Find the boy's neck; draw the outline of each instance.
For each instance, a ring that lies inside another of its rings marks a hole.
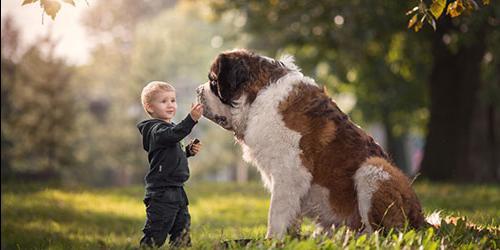
[[[153,117],[151,118],[156,119],[164,121],[167,123],[172,123],[172,119],[164,119]]]

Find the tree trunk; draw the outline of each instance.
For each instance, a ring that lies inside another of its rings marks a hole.
[[[397,135],[393,132],[392,127],[393,129],[393,123],[389,122],[388,115],[384,115],[383,120],[386,137],[387,150],[392,160],[398,168],[400,168],[403,172],[407,174],[411,174],[410,166],[409,166],[405,141],[407,137],[407,133],[405,132],[401,135]]]
[[[466,41],[460,39],[461,43],[454,49],[444,43],[444,36],[456,29],[448,17],[438,25],[438,29],[433,35],[432,54],[434,58],[434,63],[430,78],[430,117],[424,155],[422,163],[422,174],[431,180],[478,181],[491,181],[498,180],[498,160],[494,158],[498,153],[498,142],[495,130],[498,126],[498,110],[491,111],[492,105],[487,105],[481,102],[479,94],[482,86],[480,65],[485,51],[485,31],[480,29],[470,32],[475,34],[466,34],[471,38]]]

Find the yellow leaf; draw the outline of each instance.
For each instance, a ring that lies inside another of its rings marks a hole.
[[[409,28],[410,28],[416,23],[418,14],[416,14],[409,20],[408,27]]]
[[[461,0],[456,0],[456,1],[451,3],[448,5],[447,14],[448,14],[452,17],[455,17],[460,16],[465,9],[465,8]]]
[[[430,11],[434,17],[434,18],[438,19],[441,15],[446,5],[446,0],[433,0],[433,1],[430,7]]]
[[[485,5],[489,5],[490,4],[490,0],[483,0],[483,4]]]
[[[45,0],[42,7],[43,7],[45,12],[54,20],[57,14],[61,7],[61,5],[58,1],[54,0]]]
[[[426,18],[425,14],[416,24],[414,27],[415,32],[417,32],[421,29]]]
[[[35,2],[39,0],[24,0],[22,4],[23,5],[30,4]]]
[[[75,6],[75,4],[74,0],[63,0],[63,1],[72,5]]]

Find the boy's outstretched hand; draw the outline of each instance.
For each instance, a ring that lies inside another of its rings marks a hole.
[[[198,103],[197,104],[193,104],[191,105],[191,109],[190,113],[191,117],[194,121],[198,121],[201,117],[203,113],[203,105]]]

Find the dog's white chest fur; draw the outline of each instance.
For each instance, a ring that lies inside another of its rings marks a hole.
[[[293,172],[299,180],[290,179],[280,181],[286,181],[286,184],[310,183],[312,176],[303,165],[300,158],[302,151],[299,146],[301,137],[301,134],[286,127],[283,121],[283,117],[278,111],[278,106],[281,101],[285,99],[296,84],[301,84],[302,74],[298,72],[293,72],[283,77],[274,84],[272,84],[259,94],[252,105],[249,111],[249,118],[245,135],[245,142],[242,146],[245,160],[256,165],[260,171],[265,185],[272,193],[273,189],[272,183],[278,174],[283,179],[287,179],[284,173]],[[289,181],[301,181],[292,183]]]

